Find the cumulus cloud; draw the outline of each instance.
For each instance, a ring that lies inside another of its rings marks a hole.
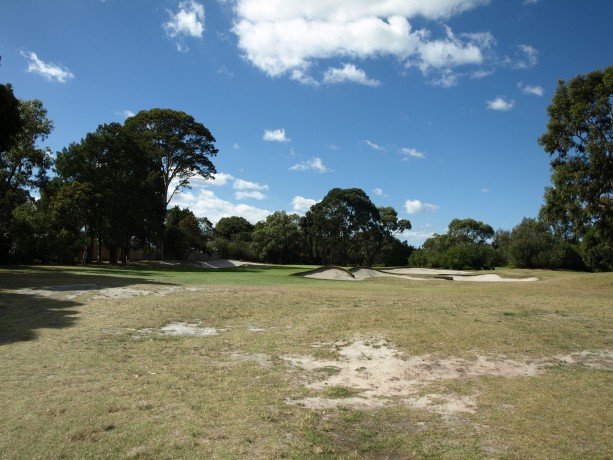
[[[249,190],[256,190],[260,191],[269,189],[269,185],[264,185],[257,183],[248,181],[241,179],[236,179],[233,184],[233,188],[240,191]]]
[[[172,206],[177,205],[183,208],[188,207],[197,217],[207,217],[214,225],[223,217],[239,216],[243,217],[253,224],[264,219],[272,213],[268,210],[259,208],[242,203],[234,203],[224,200],[219,197],[210,189],[202,188],[195,193],[191,191],[184,191],[176,194],[170,204]]]
[[[417,247],[421,246],[425,241],[427,239],[433,237],[435,233],[428,231],[413,230],[409,230],[401,233],[398,238],[402,240],[406,240],[410,245]]]
[[[380,188],[375,188],[374,190],[373,188],[373,193],[377,196],[383,196],[384,193],[382,189]]]
[[[314,171],[320,173],[330,172],[330,171],[324,164],[320,157],[315,157],[311,159],[297,164],[289,168],[290,170],[295,171]]]
[[[371,148],[378,151],[385,151],[386,149],[384,147],[377,144],[368,140],[364,140],[363,143],[364,143]]]
[[[319,201],[307,198],[300,196],[295,196],[291,202],[293,211],[300,214],[304,214],[314,205]]]
[[[539,96],[539,97],[544,95],[544,90],[545,89],[540,86],[536,85],[526,85],[522,82],[519,82],[517,86],[521,90],[523,94],[530,95]]]
[[[381,83],[377,80],[368,78],[364,70],[358,68],[353,64],[346,64],[341,68],[329,68],[324,75],[323,82],[329,84],[335,84],[347,82],[352,82],[373,87],[380,86]]]
[[[487,108],[491,110],[500,111],[508,111],[513,108],[515,104],[514,100],[510,100],[503,96],[499,96],[494,99],[487,101]]]
[[[489,2],[488,0],[392,0],[377,2],[370,0],[324,0],[289,1],[285,0],[236,0],[234,32],[238,38],[238,45],[247,60],[260,70],[273,77],[286,75],[295,80],[309,84],[317,84],[319,79],[312,75],[313,64],[320,60],[335,58],[354,59],[376,58],[384,56],[391,56],[408,66],[417,66],[422,72],[439,71],[465,65],[483,63],[485,50],[494,42],[490,34],[468,34],[456,35],[447,27],[443,38],[434,38],[430,30],[412,28],[410,20],[419,17],[435,21],[443,20]],[[323,76],[323,82],[354,82],[375,85],[376,80],[371,80],[353,64],[346,64],[342,69],[328,69]]]
[[[28,62],[27,72],[35,73],[40,75],[52,82],[64,83],[75,78],[74,74],[68,69],[59,65],[51,63],[47,63],[40,59],[35,52],[21,50],[20,53]]]
[[[400,150],[401,153],[411,158],[424,159],[427,157],[424,153],[417,150],[413,148],[409,148],[403,147]]]
[[[245,191],[239,191],[235,192],[235,198],[238,200],[252,199],[259,200],[264,200],[266,197],[266,195],[259,191],[255,190],[249,190]]]
[[[264,141],[279,142],[283,143],[288,142],[292,139],[286,138],[286,134],[284,129],[278,129],[274,130],[265,130],[263,137]]]
[[[168,10],[169,20],[162,25],[168,37],[176,40],[177,49],[182,52],[188,51],[188,47],[184,43],[184,37],[202,38],[204,30],[205,11],[204,6],[194,0],[184,1],[179,3],[178,11],[174,13]]]
[[[233,189],[236,190],[234,197],[238,200],[251,199],[259,200],[263,200],[267,197],[262,191],[268,190],[270,186],[248,181],[241,179],[236,179],[233,184]]]
[[[422,201],[415,199],[417,200],[407,200],[405,203],[405,208],[407,213],[412,215],[415,214],[419,214],[427,212],[434,212],[438,210],[439,206],[433,204],[427,203],[423,203]]]

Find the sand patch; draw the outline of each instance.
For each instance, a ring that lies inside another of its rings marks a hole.
[[[71,300],[78,299],[86,302],[93,301],[111,299],[126,299],[136,297],[152,295],[159,296],[164,296],[180,292],[194,292],[201,291],[204,289],[190,287],[176,286],[148,286],[144,288],[122,287],[115,287],[99,284],[72,284],[70,285],[60,285],[31,288],[24,288],[14,291],[19,294],[50,298],[61,300]]]
[[[592,369],[601,370],[606,370],[610,371],[613,370],[613,350],[599,350],[597,351],[584,351],[573,353],[566,355],[559,355],[554,358],[561,363],[566,364],[578,364]]]
[[[325,409],[343,407],[363,409],[378,408],[400,403],[413,408],[426,410],[444,415],[451,415],[459,413],[474,413],[477,407],[476,394],[468,395],[428,393],[426,387],[436,382],[485,376],[494,376],[507,378],[539,376],[548,362],[544,360],[515,360],[504,357],[475,354],[474,361],[451,357],[442,359],[429,356],[406,356],[383,338],[359,338],[350,343],[339,342],[332,345],[338,349],[339,360],[319,360],[309,356],[282,356],[281,358],[295,367],[309,372],[305,376],[307,388],[329,393],[325,395],[286,401],[290,404],[295,404],[314,409]],[[347,397],[334,397],[340,390],[344,390]]]
[[[183,322],[171,323],[161,328],[160,331],[163,335],[171,336],[192,337],[200,337],[217,335],[222,329],[207,327],[202,328],[197,324],[191,324]]]

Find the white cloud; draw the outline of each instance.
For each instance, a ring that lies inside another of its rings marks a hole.
[[[346,64],[341,68],[329,68],[325,73],[323,77],[323,82],[329,84],[335,84],[347,82],[352,82],[372,87],[381,86],[379,81],[368,78],[364,70],[358,68],[352,64]]]
[[[310,160],[299,163],[289,168],[290,170],[295,171],[307,171],[312,170],[321,173],[329,172],[330,171],[324,164],[320,157],[315,157]]]
[[[291,202],[293,211],[301,214],[305,214],[314,205],[319,202],[317,200],[301,197],[303,196],[295,196]]]
[[[398,236],[400,240],[405,240],[411,245],[418,247],[422,245],[425,241],[425,240],[434,236],[434,232],[423,231],[413,230],[410,230],[403,232]]]
[[[544,90],[545,89],[540,86],[536,85],[526,85],[522,82],[519,82],[517,86],[521,90],[523,94],[529,95],[542,96],[544,95]]]
[[[529,45],[519,45],[519,56],[515,63],[514,62],[514,67],[518,69],[528,69],[534,67],[538,62],[538,51],[533,47]]]
[[[418,214],[428,212],[434,212],[438,210],[439,206],[432,204],[428,203],[424,203],[419,200],[407,200],[405,203],[405,209],[408,214]]]
[[[400,152],[408,157],[420,159],[425,159],[426,155],[423,153],[413,148],[408,148],[404,147],[400,149]]]
[[[205,11],[204,6],[193,0],[180,2],[178,11],[175,13],[168,11],[170,17],[168,21],[162,25],[168,37],[176,39],[177,49],[182,52],[188,51],[188,47],[183,42],[183,37],[202,38],[204,30]]]
[[[293,79],[306,84],[318,84],[318,79],[310,74],[314,63],[319,60],[334,58],[355,59],[375,58],[391,56],[408,66],[416,66],[424,72],[439,71],[469,64],[481,64],[484,60],[484,53],[494,40],[489,33],[456,35],[447,27],[444,39],[433,38],[431,32],[424,29],[414,30],[408,20],[419,17],[435,21],[446,19],[478,6],[487,4],[490,0],[390,0],[375,2],[371,0],[306,0],[298,1],[276,0],[236,0],[234,11],[236,16],[233,31],[238,36],[238,45],[247,60],[269,76],[276,77],[286,75]],[[343,69],[330,69],[324,73],[323,81],[348,82],[375,83],[352,64],[346,64]]]
[[[263,185],[253,182],[248,181],[241,179],[236,179],[233,184],[233,188],[240,191],[247,190],[256,190],[260,191],[269,189],[269,185]]]
[[[197,193],[193,193],[189,190],[177,193],[169,205],[172,206],[177,205],[183,208],[188,207],[197,217],[207,217],[214,225],[223,217],[239,216],[243,217],[253,224],[266,219],[271,213],[270,211],[242,203],[234,203],[221,199],[212,191],[205,188],[200,188]]]
[[[274,130],[265,130],[263,137],[264,141],[279,142],[283,143],[288,142],[292,139],[286,138],[286,134],[284,129],[278,129]]]
[[[380,151],[385,151],[386,149],[384,147],[372,142],[369,140],[364,140],[363,142],[370,147],[375,150]]]
[[[68,69],[57,64],[47,63],[37,57],[37,53],[21,50],[19,54],[28,60],[28,65],[27,72],[37,73],[52,82],[64,83],[75,78],[74,74]]]
[[[490,189],[484,187],[484,188],[481,189],[481,192],[484,193],[489,193],[490,191]]]
[[[374,190],[373,188],[373,193],[377,196],[383,196],[384,193],[382,189],[380,188],[375,188]]]
[[[124,110],[122,113],[125,118],[129,118],[135,116],[135,113],[129,110]]]
[[[515,104],[515,100],[510,100],[503,96],[499,96],[494,99],[487,102],[487,108],[492,110],[499,111],[508,111],[513,108]]]
[[[251,199],[260,200],[264,200],[266,197],[266,195],[259,191],[255,190],[251,190],[247,191],[239,191],[235,192],[235,198],[238,200]]]

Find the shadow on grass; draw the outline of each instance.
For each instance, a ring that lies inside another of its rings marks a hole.
[[[85,303],[62,297],[62,291],[87,291],[111,287],[124,287],[140,284],[162,286],[171,284],[152,281],[142,277],[115,276],[111,273],[100,274],[100,270],[95,273],[88,273],[84,271],[77,273],[58,267],[12,267],[8,269],[0,268],[0,345],[22,341],[34,340],[38,337],[37,331],[41,329],[67,328],[75,324],[79,312],[75,309]]]

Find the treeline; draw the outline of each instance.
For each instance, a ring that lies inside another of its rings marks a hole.
[[[210,158],[218,153],[210,130],[186,113],[167,109],[145,110],[121,123],[103,124],[79,142],[66,147],[53,158],[50,152],[38,146],[54,129],[40,100],[17,101],[10,85],[0,85],[0,263],[27,263],[31,262],[84,263],[101,259],[101,248],[107,248],[110,263],[125,262],[135,248],[150,259],[164,258],[183,259],[195,253],[214,253],[221,257],[277,263],[306,263],[365,266],[380,265],[412,265],[458,269],[485,269],[507,265],[522,268],[583,269],[598,271],[613,271],[613,66],[560,84],[548,109],[549,123],[539,143],[551,157],[552,185],[545,190],[545,201],[537,219],[526,218],[511,230],[494,230],[490,225],[471,219],[453,219],[446,234],[432,236],[417,251],[398,238],[412,226],[391,207],[376,207],[362,189],[333,189],[303,216],[278,211],[254,225],[241,217],[225,217],[214,226],[208,219],[196,217],[190,209],[166,208],[176,191],[187,185],[193,176],[210,178],[217,172]],[[32,191],[39,191],[38,200],[32,197]]]
[[[285,264],[292,263],[306,263],[343,266],[406,265],[413,248],[398,239],[398,235],[412,227],[407,219],[399,219],[396,211],[391,207],[376,207],[362,189],[335,189],[329,191],[322,201],[316,204],[302,217],[297,214],[288,214],[284,211],[277,211],[254,225],[241,217],[228,217],[220,219],[214,229],[208,249],[221,257]]]
[[[500,229],[495,232],[491,226],[472,219],[455,219],[449,224],[448,233],[434,236],[426,240],[422,247],[414,251],[409,258],[409,265],[422,267],[456,269],[491,269],[502,266],[508,266],[516,268],[535,268],[581,270],[606,271],[610,270],[610,259],[599,242],[593,238],[584,238],[580,243],[569,241],[555,234],[551,226],[541,220],[532,218],[525,218],[510,231]]]
[[[167,109],[154,109],[138,113],[123,124],[115,123],[103,124],[80,141],[65,148],[53,158],[50,152],[37,146],[51,133],[53,126],[40,100],[20,101],[15,98],[10,85],[0,85],[0,254],[0,263],[49,262],[73,263],[79,261],[86,263],[100,256],[94,253],[94,248],[107,248],[111,262],[126,261],[132,249],[137,248],[155,257],[163,257],[165,241],[172,240],[172,230],[175,223],[192,237],[201,231],[206,221],[167,212],[167,206],[174,193],[196,175],[209,179],[216,171],[210,157],[216,155],[215,140],[207,128],[186,113]],[[32,191],[38,191],[39,199],[33,199]]]
[[[184,259],[198,253],[214,253],[219,256],[278,263],[316,263],[345,265],[406,264],[411,248],[396,236],[412,227],[408,220],[399,218],[392,207],[376,207],[361,189],[334,189],[302,217],[277,211],[255,226],[240,216],[222,218],[215,226],[206,218],[196,217],[190,209],[167,208],[176,191],[187,185],[191,177],[211,178],[217,172],[210,158],[218,153],[214,145],[215,139],[206,127],[186,113],[167,109],[152,109],[128,118],[124,124],[114,123],[100,125],[96,130],[52,156],[50,152],[37,146],[51,133],[53,125],[40,101],[20,101],[15,98],[10,85],[0,85],[1,108],[0,181],[0,263],[85,263],[106,258],[112,263],[126,262],[135,249],[147,259]],[[38,191],[37,200],[31,195]]]

